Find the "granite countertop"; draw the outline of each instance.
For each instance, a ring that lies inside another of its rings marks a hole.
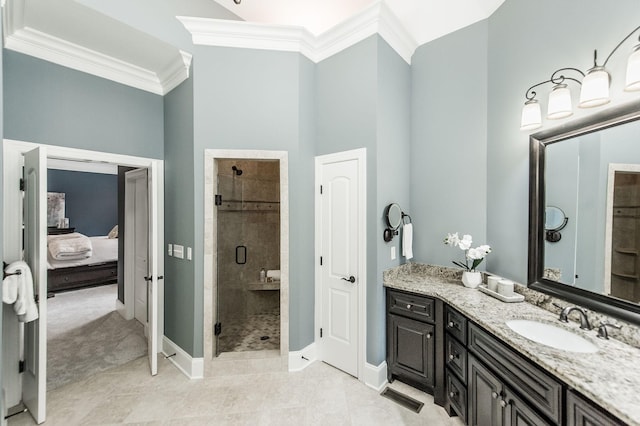
[[[623,421],[635,425],[640,425],[640,370],[637,365],[640,360],[640,350],[614,339],[606,340],[596,338],[596,329],[589,331],[580,329],[578,324],[574,322],[566,324],[558,321],[558,315],[526,302],[514,303],[504,303],[478,290],[464,287],[449,268],[442,268],[434,273],[434,269],[402,266],[385,272],[383,278],[384,286],[439,298],[453,307],[506,343],[515,350],[593,401]],[[587,339],[598,347],[599,351],[595,353],[573,353],[552,348],[529,340],[511,330],[504,322],[512,319],[533,319],[566,328]]]

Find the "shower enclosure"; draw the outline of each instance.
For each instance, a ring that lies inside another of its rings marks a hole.
[[[280,191],[279,160],[216,159],[218,188],[216,195],[217,223],[217,317],[215,327],[217,355],[224,352],[280,350]]]

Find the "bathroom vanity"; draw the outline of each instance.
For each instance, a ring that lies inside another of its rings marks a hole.
[[[526,302],[504,303],[474,289],[467,288],[451,277],[450,268],[440,268],[417,264],[408,264],[384,272],[387,303],[387,364],[389,381],[400,380],[434,395],[434,402],[469,425],[590,425],[640,424],[640,373],[636,367],[640,354],[639,349],[613,339],[607,340],[598,339],[596,330],[581,330],[574,321],[564,325],[558,321],[558,315]],[[596,346],[596,353],[577,353],[540,344],[526,338],[510,329],[505,322],[515,319],[527,319],[565,328]]]

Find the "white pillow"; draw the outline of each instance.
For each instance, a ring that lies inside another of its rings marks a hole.
[[[115,225],[112,229],[108,234],[108,238],[111,239],[118,238],[118,225]]]

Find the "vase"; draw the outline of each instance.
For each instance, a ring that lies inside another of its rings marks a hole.
[[[462,282],[465,287],[471,288],[475,288],[479,286],[482,282],[482,277],[481,272],[473,271],[463,271],[462,278]]]

